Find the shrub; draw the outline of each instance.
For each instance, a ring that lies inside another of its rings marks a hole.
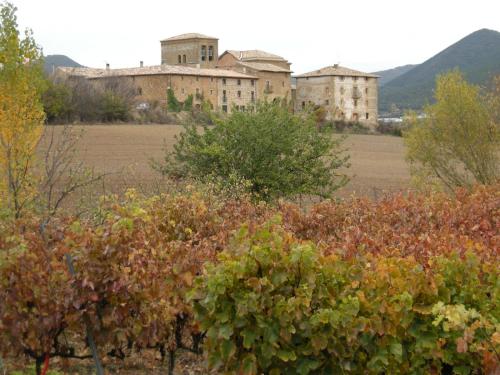
[[[339,168],[347,166],[348,157],[342,155],[341,143],[342,139],[332,137],[328,132],[322,132],[317,129],[314,120],[314,116],[310,114],[300,117],[289,112],[288,108],[280,103],[259,103],[255,112],[234,112],[227,118],[218,120],[214,128],[205,127],[203,133],[194,125],[186,126],[172,152],[166,154],[165,163],[156,165],[156,169],[164,174],[199,179],[212,175],[223,179],[230,183],[232,176],[237,176],[237,180],[245,180],[250,182],[250,190],[254,195],[266,200],[271,200],[280,197],[292,197],[301,194],[314,194],[327,196],[347,182],[347,177],[340,174]]]

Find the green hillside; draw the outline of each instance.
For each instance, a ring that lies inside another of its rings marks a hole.
[[[379,97],[379,108],[381,112],[388,111],[393,103],[400,109],[419,109],[427,102],[432,101],[436,75],[458,67],[470,82],[478,84],[485,84],[493,76],[500,73],[500,32],[486,29],[482,29],[469,35],[428,60],[396,78],[388,82],[380,88]]]
[[[372,74],[378,75],[380,77],[378,81],[380,87],[384,86],[384,85],[412,69],[418,65],[409,64],[407,65],[401,66],[394,68],[386,70],[374,72]]]
[[[80,64],[68,57],[64,55],[49,55],[44,58],[44,71],[48,74],[52,73],[54,67],[60,67],[58,66],[69,67],[83,67]]]

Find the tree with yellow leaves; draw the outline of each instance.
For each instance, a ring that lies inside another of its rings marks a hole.
[[[419,119],[415,116],[410,116],[410,128],[404,135],[407,148],[407,156],[412,174],[418,184],[433,187],[444,187],[450,190],[460,187],[470,188],[475,184],[495,184],[500,178],[500,115],[499,88],[492,90],[487,96],[481,93],[480,87],[468,83],[458,69],[437,77],[435,95],[436,103],[424,108],[425,117]]]
[[[36,44],[30,30],[26,30],[22,38],[17,28],[16,8],[10,3],[0,4],[0,208],[5,209],[16,217],[20,217],[33,198],[36,190],[32,172],[32,166],[35,161],[35,154],[37,145],[42,135],[45,116],[41,100],[44,83],[42,67],[42,54],[40,49]]]

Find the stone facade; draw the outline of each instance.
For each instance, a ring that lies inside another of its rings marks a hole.
[[[195,33],[185,34],[165,39],[161,41],[161,63],[171,65],[198,66],[204,68],[214,68],[217,66],[218,54],[218,39],[204,35]]]
[[[220,57],[218,63],[218,67],[237,71],[245,74],[249,74],[257,77],[259,86],[256,92],[256,98],[259,100],[267,100],[271,101],[277,98],[285,98],[291,101],[291,78],[290,63],[281,57],[261,51],[255,50],[253,51],[226,51]]]
[[[295,110],[299,111],[310,105],[321,106],[327,110],[327,120],[342,120],[354,122],[360,122],[372,127],[376,126],[378,114],[378,77],[368,73],[364,73],[335,65],[311,72],[296,76]]]

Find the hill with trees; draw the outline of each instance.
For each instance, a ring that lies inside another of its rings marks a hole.
[[[486,29],[481,29],[467,36],[421,64],[389,81],[381,86],[379,97],[379,111],[385,112],[395,105],[401,109],[420,109],[425,103],[433,100],[433,91],[436,75],[446,72],[455,68],[459,68],[469,82],[484,85],[495,75],[500,73],[500,32]]]
[[[48,74],[52,73],[53,69],[56,67],[82,67],[84,66],[64,55],[47,55],[44,59],[44,71]]]
[[[371,73],[380,76],[379,81],[379,86],[381,87],[398,77],[404,74],[412,69],[418,65],[415,64],[406,64],[408,65],[399,66],[394,68],[381,71]]]

